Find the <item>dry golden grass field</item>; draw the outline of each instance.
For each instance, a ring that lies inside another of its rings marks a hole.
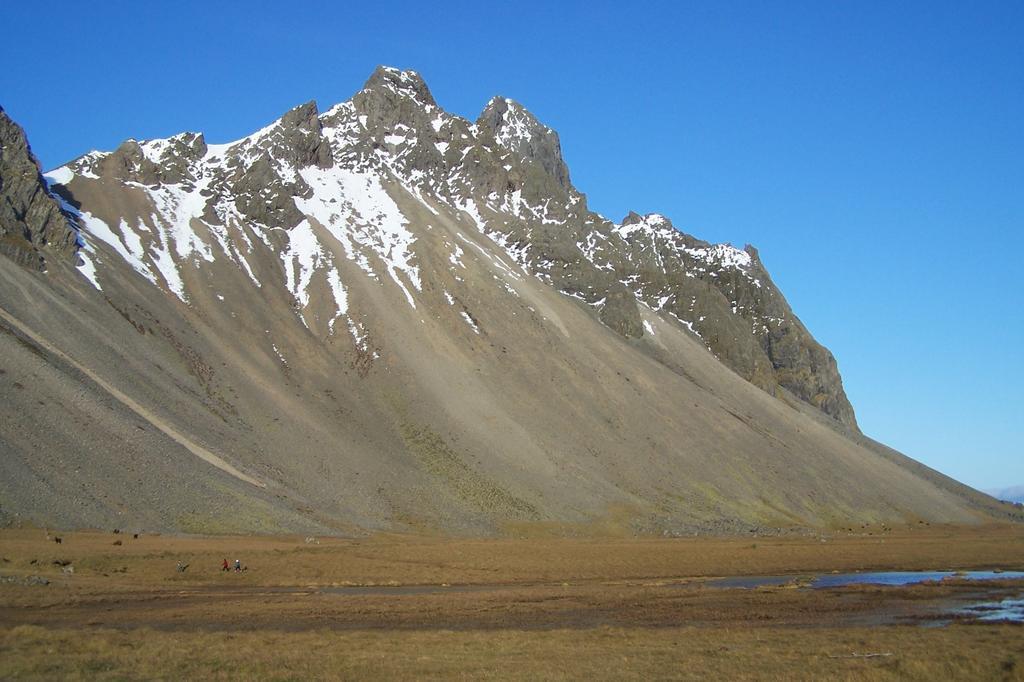
[[[469,678],[474,679],[1024,679],[1024,626],[970,622],[952,613],[961,605],[1024,594],[1023,581],[999,580],[982,584],[955,579],[903,587],[855,586],[827,589],[805,587],[811,576],[840,570],[1024,569],[1024,529],[1014,525],[963,528],[920,526],[892,529],[877,527],[811,536],[659,539],[608,537],[573,539],[538,536],[515,539],[466,539],[420,536],[373,536],[361,539],[167,536],[100,532],[54,534],[38,529],[0,530],[0,679],[244,678],[277,679]],[[714,577],[783,574],[784,584],[747,589],[716,587]],[[246,571],[221,571],[223,559],[240,560]]]

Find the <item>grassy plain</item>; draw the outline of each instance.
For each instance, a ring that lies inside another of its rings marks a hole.
[[[999,568],[1024,570],[1024,529],[1016,526],[961,528],[918,526],[895,529],[871,528],[813,536],[663,539],[608,537],[585,538],[459,539],[423,536],[375,536],[357,539],[127,535],[98,532],[63,533],[59,545],[38,529],[0,530],[0,678],[296,678],[653,679],[673,678],[796,679],[1024,679],[1024,628],[1017,625],[954,622],[941,628],[921,626],[949,620],[950,610],[963,603],[1022,594],[1024,583],[1006,580],[984,586],[956,580],[901,588],[864,587],[818,590],[797,587],[811,575],[830,571]],[[791,574],[791,584],[753,589],[723,589],[710,586],[712,576]],[[239,559],[249,570],[225,573],[219,569],[223,560]]]

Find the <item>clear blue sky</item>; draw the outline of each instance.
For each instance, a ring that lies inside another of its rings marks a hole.
[[[352,96],[378,63],[421,71],[442,107],[472,119],[495,93],[518,99],[560,133],[574,181],[598,211],[617,220],[628,210],[665,212],[681,228],[707,240],[754,244],[798,315],[837,358],[863,431],[946,473],[983,489],[1024,482],[1024,266],[1024,3],[950,2],[547,2],[487,3],[31,2],[4,2],[5,39],[0,46],[0,104],[25,127],[42,163],[50,168],[93,148],[111,149],[126,137],[148,138],[201,129],[212,143],[236,139],[264,125],[296,104],[315,98],[323,108]]]

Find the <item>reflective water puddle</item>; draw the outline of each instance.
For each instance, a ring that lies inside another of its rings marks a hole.
[[[1024,571],[962,571],[958,572],[950,571],[931,571],[905,572],[895,571],[888,572],[851,573],[845,574],[827,574],[816,577],[809,585],[814,588],[826,588],[860,584],[902,586],[953,578],[975,581],[982,581],[1006,579],[1024,579]]]
[[[909,585],[952,578],[977,581],[1008,579],[1024,579],[1024,571],[888,571],[881,572],[846,573],[838,574],[821,574],[813,576],[734,576],[709,580],[704,584],[709,587],[726,588],[750,588],[791,585],[816,589],[842,587],[852,585],[875,585],[898,586]]]
[[[1024,598],[1008,598],[998,601],[982,602],[955,610],[957,615],[964,616],[977,621],[988,622],[996,622],[1003,621],[1024,623]]]

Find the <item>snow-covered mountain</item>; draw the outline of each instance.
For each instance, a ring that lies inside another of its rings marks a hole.
[[[614,518],[635,528],[668,532],[776,525],[842,523],[849,519],[971,519],[993,511],[986,499],[859,435],[834,359],[797,320],[753,249],[709,244],[677,230],[665,216],[631,214],[617,224],[594,213],[571,181],[556,134],[512,99],[492,98],[475,123],[444,112],[416,73],[381,67],[351,99],[322,112],[306,103],[243,140],[214,146],[196,132],[159,140],[128,140],[113,152],[92,152],[46,174],[46,183],[70,220],[77,256],[55,250],[43,275],[9,265],[0,269],[6,325],[21,344],[5,339],[19,372],[36,377],[6,406],[4,514],[24,512],[47,521],[100,523],[123,514],[141,523],[183,529],[406,528],[491,531],[516,523],[587,524]],[[31,495],[70,489],[78,496],[42,513]],[[31,421],[19,409],[30,400],[63,407]],[[58,459],[39,458],[39,446]]]
[[[263,246],[277,254],[301,320],[310,325],[309,315],[322,314],[330,329],[346,312],[346,294],[335,260],[355,260],[366,275],[398,286],[412,308],[422,285],[413,229],[385,187],[432,211],[445,210],[500,246],[511,263],[592,307],[603,322],[625,337],[643,337],[641,307],[684,326],[741,375],[772,393],[779,385],[853,429],[856,423],[831,355],[811,338],[775,288],[752,248],[742,251],[725,244],[711,245],[677,231],[665,216],[631,214],[617,225],[586,209],[586,198],[571,185],[556,134],[511,99],[492,98],[475,124],[440,110],[418,74],[380,67],[356,96],[319,116],[314,102],[298,107],[269,126],[233,144],[207,145],[201,134],[185,133],[169,139],[126,143],[113,153],[93,153],[49,174],[49,179],[72,194],[87,192],[88,181],[115,183],[137,195],[143,210],[126,207],[111,224],[87,211],[80,216],[87,235],[83,270],[98,289],[95,243],[104,242],[143,276],[187,303],[182,273],[193,262],[225,257],[247,274],[255,287],[280,279],[280,273],[254,273],[248,254]],[[335,312],[307,310],[314,280],[327,282],[335,302]],[[273,244],[275,230],[287,235],[287,244]],[[452,259],[465,245],[451,244]]]

